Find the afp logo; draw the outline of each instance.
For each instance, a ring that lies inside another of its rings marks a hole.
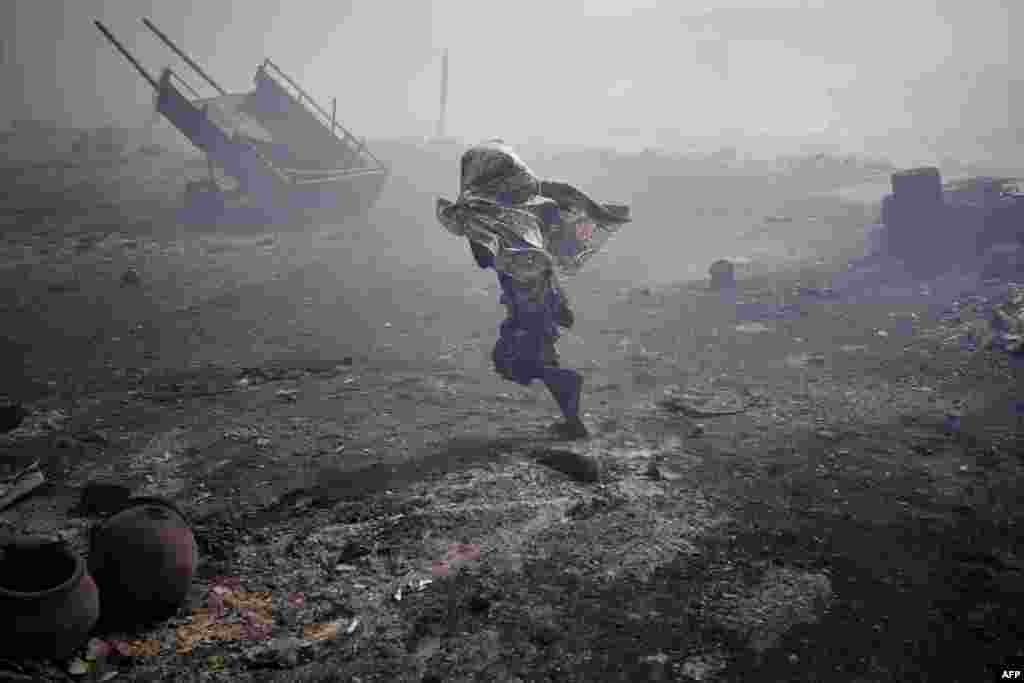
[[[1024,683],[1024,658],[1019,654],[1007,658],[997,664],[994,662],[990,670],[992,676],[992,680],[999,681],[1015,681]]]

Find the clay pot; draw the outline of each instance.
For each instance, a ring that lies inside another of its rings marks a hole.
[[[711,288],[715,290],[723,290],[732,289],[736,288],[735,267],[731,261],[724,259],[720,259],[711,264],[709,269],[710,283]]]
[[[99,586],[103,601],[103,622],[106,627],[140,625],[171,616],[186,600],[198,563],[198,550],[193,533],[185,516],[172,502],[158,498],[136,497],[128,500],[121,509],[92,529],[89,569]]]
[[[0,547],[0,634],[0,656],[11,658],[44,658],[65,659],[85,643],[100,614],[98,590],[81,557],[61,542],[27,538],[15,540]]]

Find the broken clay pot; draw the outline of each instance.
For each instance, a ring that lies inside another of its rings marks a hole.
[[[96,583],[87,571],[84,560],[62,542],[46,539],[24,538],[12,540],[0,546],[0,632],[5,636],[0,642],[0,656],[11,659],[32,658],[64,659],[85,643],[100,614],[99,596]]]

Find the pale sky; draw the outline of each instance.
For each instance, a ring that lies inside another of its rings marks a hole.
[[[156,73],[167,64],[182,66],[138,21],[146,15],[202,63],[228,90],[246,91],[258,62],[268,55],[324,102],[337,95],[340,120],[361,136],[429,135],[438,113],[441,50],[451,50],[448,132],[469,139],[498,136],[511,140],[539,138],[555,142],[605,144],[612,129],[640,129],[651,137],[658,129],[690,138],[713,136],[808,136],[848,142],[924,138],[930,144],[966,142],[1023,119],[1022,54],[1011,54],[1011,26],[1021,18],[1017,0],[591,0],[235,0],[6,0],[0,9],[0,29],[8,43],[3,71],[8,93],[21,92],[22,99],[2,106],[84,126],[113,121],[139,126],[152,108],[149,88],[100,36],[90,21],[98,17]]]

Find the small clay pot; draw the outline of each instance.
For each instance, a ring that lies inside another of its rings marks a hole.
[[[121,509],[92,529],[89,569],[98,584],[103,600],[103,622],[105,626],[123,626],[140,625],[171,616],[186,600],[198,563],[198,548],[187,518],[172,502],[159,498],[135,497],[129,499]]]
[[[734,289],[736,286],[735,267],[731,261],[724,259],[720,259],[711,264],[709,271],[711,288],[715,290],[719,290]]]
[[[86,569],[85,561],[63,543],[42,539],[24,538],[0,546],[0,634],[0,656],[13,659],[26,658],[42,658],[65,659],[85,643],[100,614],[99,596],[96,584]]]

